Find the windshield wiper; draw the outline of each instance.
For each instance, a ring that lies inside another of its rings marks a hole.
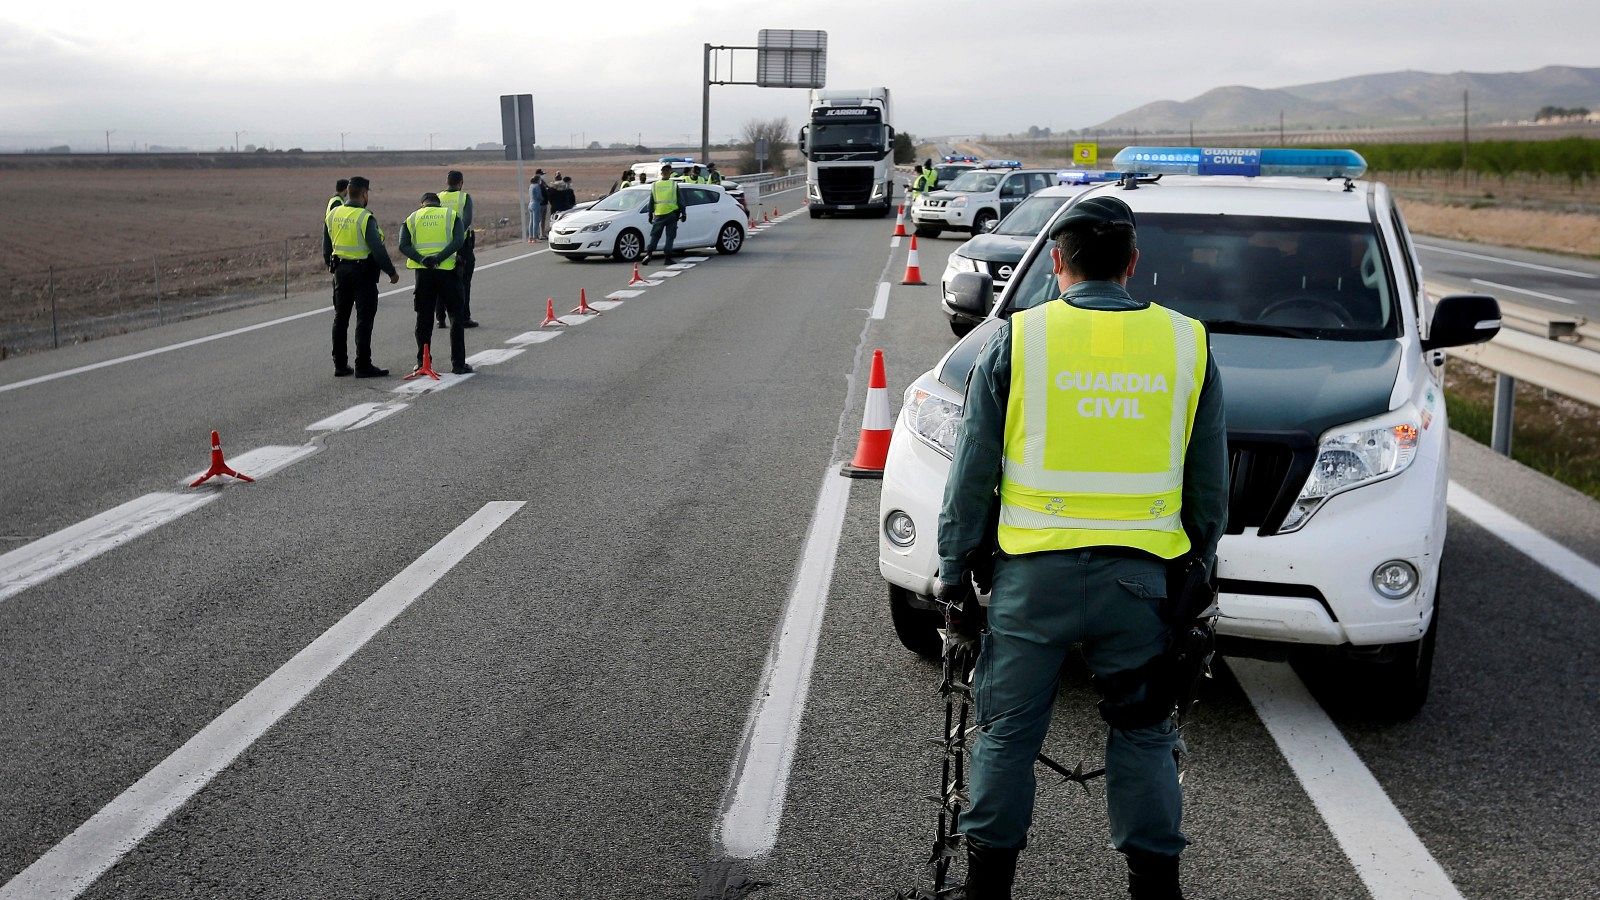
[[[1208,320],[1202,320],[1209,331],[1216,333],[1249,334],[1298,338],[1317,338],[1316,330],[1257,322],[1249,322],[1237,320]]]

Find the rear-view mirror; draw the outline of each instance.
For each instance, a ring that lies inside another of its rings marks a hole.
[[[1423,350],[1434,350],[1486,342],[1497,334],[1501,326],[1501,314],[1497,299],[1491,296],[1476,294],[1458,294],[1442,297],[1436,305],[1428,337],[1422,342]]]
[[[993,279],[988,273],[961,272],[955,275],[951,280],[947,300],[953,310],[975,318],[985,318],[993,304]]]

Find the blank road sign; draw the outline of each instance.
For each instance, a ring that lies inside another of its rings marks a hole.
[[[826,64],[827,32],[818,30],[793,30],[761,29],[758,35],[757,60],[757,85],[763,87],[794,88],[822,88],[826,82]]]

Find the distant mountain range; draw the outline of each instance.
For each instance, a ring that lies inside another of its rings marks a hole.
[[[1460,122],[1463,89],[1470,94],[1470,118],[1475,124],[1530,119],[1543,106],[1600,108],[1600,68],[1550,66],[1529,72],[1439,74],[1409,71],[1365,75],[1318,83],[1270,89],[1236,86],[1218,87],[1187,101],[1159,101],[1141,106],[1099,124],[1096,129],[1118,132],[1184,132],[1190,127],[1207,132],[1277,127],[1281,110],[1286,128],[1295,129],[1447,124]]]

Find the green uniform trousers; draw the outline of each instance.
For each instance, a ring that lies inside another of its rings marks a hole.
[[[1088,667],[1095,675],[1108,675],[1138,667],[1164,650],[1169,636],[1157,610],[1166,593],[1166,568],[1154,559],[1130,558],[1088,550],[1002,556],[996,563],[989,618],[973,680],[978,730],[973,744],[970,777],[971,806],[962,821],[968,839],[990,848],[1020,848],[1025,845],[1035,802],[1035,760],[1043,746],[1064,660],[1072,644],[1081,644]],[[1180,828],[1182,801],[1174,750],[1180,739],[1170,719],[1148,728],[1111,729],[1106,748],[1106,788],[1112,845],[1119,850],[1178,855],[1188,843]],[[1114,703],[1141,700],[1145,689],[1138,687],[1129,695],[1105,698]]]

